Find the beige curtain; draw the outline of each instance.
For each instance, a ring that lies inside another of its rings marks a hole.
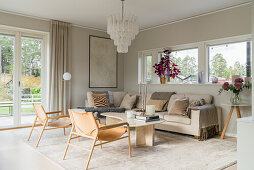
[[[65,82],[64,81],[63,88],[63,96],[61,96],[61,84],[63,79],[63,75],[66,71],[67,72],[71,73],[71,25],[72,24],[59,21],[52,20],[51,22],[50,37],[50,50],[49,69],[48,102],[48,110],[52,111],[61,110],[63,109],[66,112],[67,109],[70,108],[71,87],[71,81]],[[63,106],[61,106],[61,101],[63,97]]]

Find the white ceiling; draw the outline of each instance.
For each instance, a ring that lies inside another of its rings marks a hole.
[[[107,18],[110,14],[121,13],[121,4],[120,0],[0,0],[0,10],[22,14],[49,19],[60,20],[73,23],[74,24],[97,29],[106,30],[106,22]],[[139,19],[141,29],[148,28],[181,19],[229,7],[249,2],[251,0],[126,0],[125,5],[125,11],[136,15]]]

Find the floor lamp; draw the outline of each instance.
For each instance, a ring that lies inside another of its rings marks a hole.
[[[64,110],[63,103],[63,85],[65,81],[70,81],[71,79],[71,74],[69,72],[65,72],[63,75],[63,79],[61,81],[61,110],[63,111]]]

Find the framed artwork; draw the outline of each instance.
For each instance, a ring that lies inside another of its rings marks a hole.
[[[118,57],[116,48],[113,42],[114,41],[109,38],[101,37],[90,35],[89,38],[89,88],[117,88],[117,65],[118,61],[117,59]]]

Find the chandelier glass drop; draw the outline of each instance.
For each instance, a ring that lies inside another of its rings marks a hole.
[[[122,14],[120,15],[112,15],[108,17],[107,26],[107,32],[110,36],[111,39],[114,40],[114,45],[117,46],[117,52],[122,53],[127,53],[128,51],[128,46],[130,46],[132,41],[138,33],[139,31],[139,27],[138,20],[137,16],[131,15],[124,15],[124,0],[120,0],[122,1]]]

